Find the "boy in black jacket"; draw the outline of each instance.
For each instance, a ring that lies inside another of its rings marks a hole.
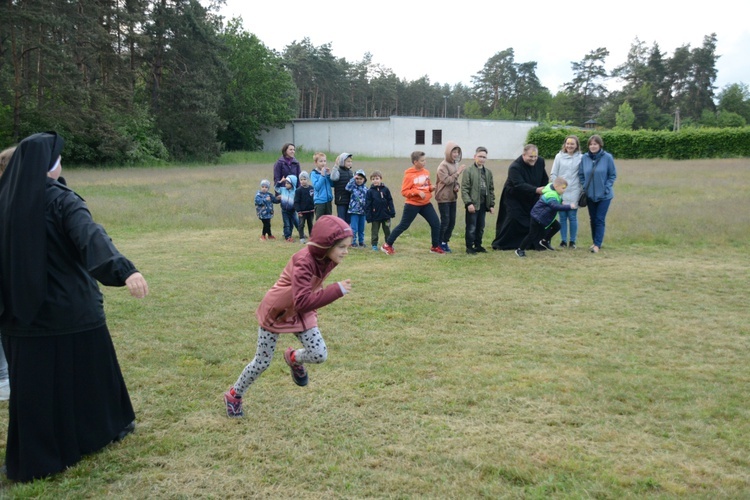
[[[373,251],[378,251],[378,236],[381,226],[386,240],[390,234],[390,221],[395,215],[395,209],[392,197],[390,191],[382,182],[382,173],[376,169],[370,176],[371,186],[366,195],[365,213],[367,222],[372,223],[371,230],[371,242]]]
[[[306,238],[304,232],[305,222],[307,225],[307,235],[311,234],[315,212],[314,195],[314,188],[310,182],[309,174],[305,171],[301,171],[299,178],[300,185],[295,193],[294,204],[294,210],[298,213],[299,221],[299,230],[301,234],[300,243],[306,243]]]

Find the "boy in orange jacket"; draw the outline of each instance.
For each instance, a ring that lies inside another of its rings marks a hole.
[[[417,215],[421,215],[430,225],[432,242],[430,252],[437,254],[445,254],[444,250],[440,246],[440,220],[431,202],[432,193],[436,188],[430,181],[430,174],[426,167],[426,157],[423,151],[414,151],[411,155],[412,166],[405,171],[401,192],[406,199],[401,220],[387,238],[381,249],[387,254],[392,255],[395,251],[392,245],[396,240],[411,224]]]

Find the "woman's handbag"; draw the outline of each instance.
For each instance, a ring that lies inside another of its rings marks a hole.
[[[578,207],[586,207],[587,205],[588,200],[585,188],[584,188],[578,200]]]

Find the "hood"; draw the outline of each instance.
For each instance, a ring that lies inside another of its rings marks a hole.
[[[353,156],[352,154],[344,152],[345,153],[342,153],[338,156],[336,161],[335,164],[336,165],[340,167],[344,167],[344,163],[346,159]]]
[[[455,161],[459,163],[462,159],[462,151],[456,142],[448,141],[446,145],[445,154],[445,161],[448,163],[454,163],[453,159],[451,154],[453,149],[458,148],[459,150],[459,158]]]
[[[568,158],[574,159],[577,158],[581,156],[581,152],[579,151],[574,152],[572,155],[566,152],[567,151],[562,151],[560,156],[567,159]]]
[[[298,181],[296,176],[294,175],[287,175],[286,177],[288,181],[289,180],[293,187],[293,189],[296,189],[298,186]]]
[[[318,259],[322,259],[335,242],[347,237],[351,237],[353,234],[350,226],[344,220],[332,215],[323,215],[314,224],[307,244],[310,253]]]
[[[45,193],[49,171],[55,164],[63,149],[64,139],[54,132],[34,134],[24,139],[18,146],[0,180],[0,274],[4,277],[2,287],[6,307],[10,306],[12,313],[25,324],[30,324],[43,302],[47,289],[47,273],[43,271],[47,263],[45,209]]]

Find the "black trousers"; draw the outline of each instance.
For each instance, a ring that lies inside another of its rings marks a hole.
[[[551,242],[551,238],[559,232],[561,225],[556,218],[551,225],[546,228],[534,219],[531,217],[529,232],[521,243],[519,248],[523,250],[527,250],[533,247],[536,251],[545,249],[539,245],[539,241],[543,239]]]

